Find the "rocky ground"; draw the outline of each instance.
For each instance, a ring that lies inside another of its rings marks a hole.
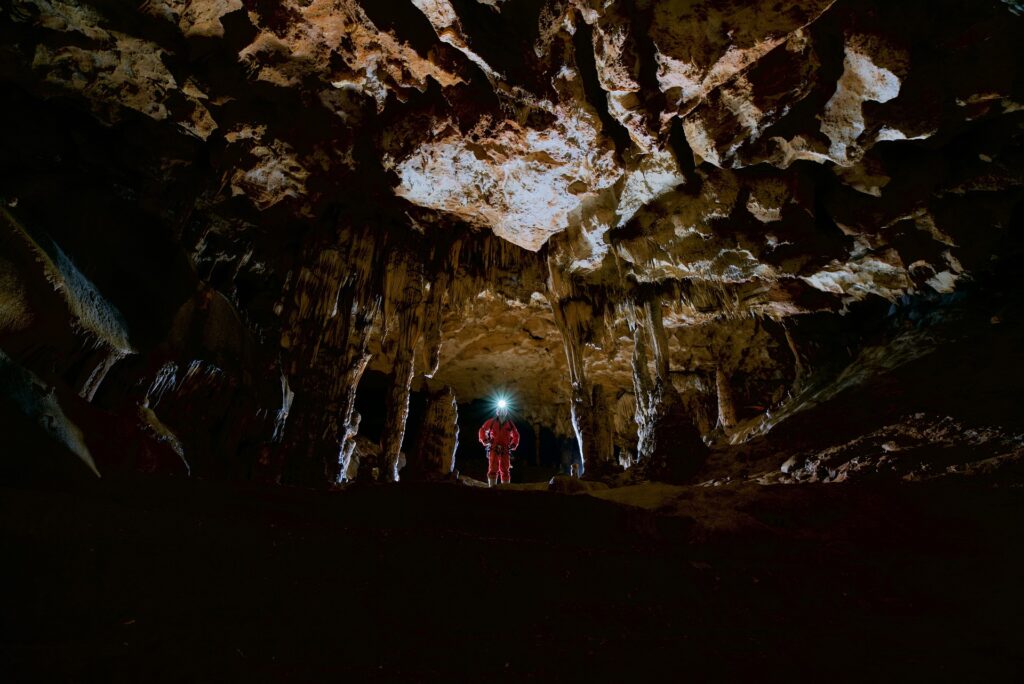
[[[1019,646],[1024,635],[1022,491],[945,482],[774,486],[735,483],[717,487],[642,485],[573,496],[539,491],[485,490],[453,484],[357,485],[336,493],[150,477],[106,481],[87,488],[5,488],[0,491],[0,580],[5,608],[0,619],[0,666],[14,682],[263,681],[630,681],[669,678],[708,681],[1018,681],[1024,669]]]

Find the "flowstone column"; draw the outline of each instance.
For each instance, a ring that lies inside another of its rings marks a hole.
[[[591,308],[583,302],[560,300],[556,297],[552,297],[551,303],[556,325],[560,330],[569,367],[570,393],[570,412],[571,420],[580,448],[583,464],[580,475],[584,474],[588,465],[599,461],[599,448],[594,438],[594,416],[591,389],[585,374],[582,351],[583,345],[582,327],[581,322],[591,315]]]
[[[595,410],[593,388],[586,376],[583,353],[586,343],[593,335],[594,321],[597,314],[594,303],[582,293],[577,292],[573,283],[562,274],[553,260],[549,257],[548,268],[548,297],[556,325],[560,332],[568,363],[570,386],[570,411],[572,424],[579,444],[582,462],[581,477],[592,465],[610,462],[614,447],[612,440],[604,438],[607,431],[599,424],[611,419],[606,407],[600,414]]]
[[[389,264],[386,280],[384,301],[386,326],[385,343],[387,355],[394,357],[393,383],[387,400],[385,424],[381,440],[381,473],[386,482],[399,480],[401,446],[406,431],[412,382],[415,378],[416,360],[420,358],[424,377],[431,377],[437,368],[440,344],[440,323],[448,295],[453,272],[457,269],[461,251],[461,242],[455,241],[442,252],[428,260],[430,265],[421,260],[419,255],[404,251],[398,263]]]
[[[737,423],[735,404],[728,376],[721,366],[716,367],[716,385],[718,412],[718,425],[722,427],[726,434],[730,433]]]
[[[319,248],[308,264],[300,269],[286,303],[288,323],[282,334],[281,347],[287,358],[287,375],[294,383],[295,398],[284,431],[282,449],[284,455],[286,481],[312,485],[337,482],[340,476],[342,444],[354,437],[357,427],[353,424],[356,390],[369,360],[368,343],[378,319],[379,301],[370,282],[374,267],[375,241],[365,233],[337,235],[337,243],[346,245],[344,252],[340,247]]]
[[[391,315],[385,315],[388,327],[386,338],[386,350],[394,359],[391,388],[387,398],[384,427],[381,439],[381,476],[386,481],[393,482],[398,480],[400,452],[406,429],[417,348],[422,343],[423,293],[425,281],[422,271],[408,258],[401,263],[390,267],[387,277],[385,306],[392,308]]]
[[[706,448],[676,389],[670,382],[667,338],[662,323],[660,300],[649,296],[643,303],[633,308],[630,324],[634,334],[634,346],[632,362],[638,431],[638,471],[651,479],[667,481],[682,481],[693,475],[706,455]],[[648,353],[649,347],[653,352],[653,369]]]

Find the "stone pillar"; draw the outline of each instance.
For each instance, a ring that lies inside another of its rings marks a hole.
[[[383,431],[381,438],[381,478],[386,481],[397,481],[400,452],[405,433],[409,409],[409,399],[413,377],[413,358],[401,358],[396,360],[395,369],[392,375],[392,386],[386,402],[386,413]]]
[[[634,346],[632,362],[638,432],[637,468],[641,474],[652,479],[667,481],[683,481],[692,475],[706,456],[706,448],[676,389],[670,382],[667,340],[662,326],[660,302],[655,297],[651,297],[634,310],[631,323],[634,331]],[[648,357],[649,346],[654,352],[653,372]]]
[[[734,428],[737,422],[736,411],[728,376],[720,366],[716,370],[716,386],[718,401],[718,423],[727,434]]]
[[[594,440],[594,422],[591,387],[586,376],[583,355],[583,351],[588,333],[591,329],[594,315],[593,307],[589,302],[575,296],[571,282],[565,280],[555,265],[549,262],[548,296],[556,326],[560,331],[568,363],[570,387],[570,417],[580,447],[582,463],[581,475],[585,473],[589,463],[599,460],[598,448]]]
[[[285,298],[287,323],[282,330],[281,347],[286,360],[284,374],[290,378],[295,397],[287,416],[287,424],[279,425],[285,482],[313,485],[337,482],[340,476],[343,443],[355,434],[352,419],[357,389],[370,357],[367,349],[370,337],[378,321],[380,302],[369,283],[375,264],[374,255],[375,241],[367,235],[344,233],[333,244],[349,244],[347,253],[335,247],[311,246],[307,256],[309,262],[298,270],[294,284]]]
[[[402,478],[427,479],[450,476],[455,464],[455,453],[458,447],[459,434],[457,401],[453,390],[449,387],[444,387],[441,391],[430,393],[427,399],[427,405],[416,446],[408,455],[408,462]]]
[[[430,316],[426,314],[424,291],[427,281],[421,264],[406,254],[398,263],[389,264],[386,280],[384,304],[387,335],[385,342],[386,353],[394,359],[391,390],[387,399],[384,429],[381,439],[381,478],[386,481],[398,481],[400,453],[409,411],[409,398],[415,373],[415,360],[424,342],[425,320],[435,315],[440,316],[440,311],[430,307]],[[444,298],[431,296],[429,301],[436,301],[439,307]]]

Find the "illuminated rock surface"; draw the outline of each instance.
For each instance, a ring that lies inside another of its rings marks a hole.
[[[956,3],[937,15],[922,5],[794,0],[782,3],[586,2],[581,0],[361,2],[153,1],[136,8],[69,0],[16,0],[3,17],[2,72],[11,101],[5,109],[2,347],[13,362],[64,393],[105,430],[80,426],[88,450],[102,452],[109,430],[128,429],[141,440],[123,456],[96,456],[98,469],[185,463],[198,476],[253,476],[309,484],[336,482],[359,437],[379,442],[380,477],[396,480],[401,449],[419,437],[425,384],[450,387],[461,406],[509,391],[521,422],[581,444],[584,461],[640,465],[654,456],[656,426],[673,413],[666,435],[695,430],[696,443],[667,457],[677,477],[696,477],[704,447],[742,444],[829,394],[867,346],[888,370],[980,330],[967,324],[969,315],[1016,335],[1015,290],[1004,282],[1020,246],[1020,19],[1012,3]],[[380,401],[360,433],[353,412],[372,395]],[[900,352],[901,326],[907,318],[921,333]],[[359,396],[367,371],[386,380]]]

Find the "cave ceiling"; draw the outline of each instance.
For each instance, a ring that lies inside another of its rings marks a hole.
[[[0,66],[6,89],[3,180],[8,229],[39,251],[45,235],[114,310],[98,334],[121,357],[141,354],[136,380],[174,363],[180,378],[196,359],[243,378],[261,373],[293,395],[291,430],[349,430],[352,398],[341,390],[368,369],[390,374],[407,389],[453,386],[460,401],[482,398],[499,386],[518,394],[523,418],[570,431],[569,405],[582,386],[605,385],[619,423],[634,410],[634,337],[647,329],[655,364],[665,362],[676,390],[708,394],[718,368],[737,378],[750,411],[781,402],[802,368],[798,321],[923,295],[951,295],[992,263],[1021,194],[1021,7],[1009,2],[614,0],[102,0],[13,0],[3,12]],[[341,420],[304,418],[304,400],[329,405]],[[97,316],[65,302],[77,315],[76,330]],[[11,335],[31,316],[3,320]],[[19,312],[14,275],[10,311]]]

